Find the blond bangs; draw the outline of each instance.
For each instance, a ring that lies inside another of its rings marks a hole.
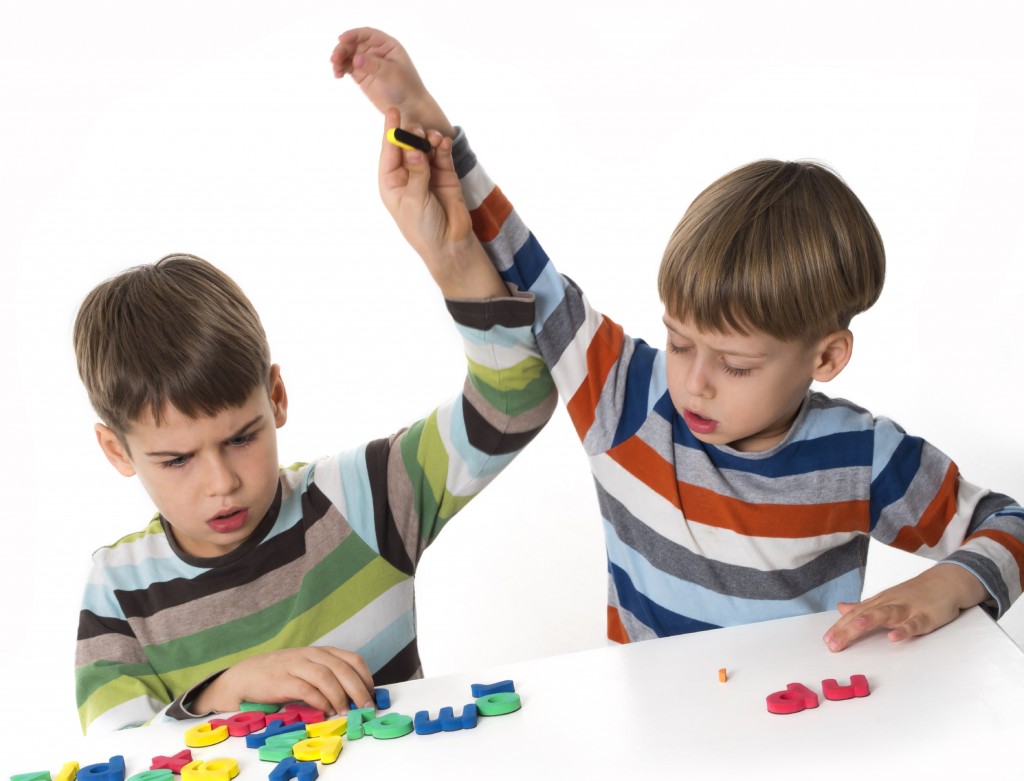
[[[759,161],[727,174],[705,190],[693,202],[669,240],[659,273],[659,293],[669,315],[705,331],[749,333],[753,328],[784,340],[814,338],[847,326],[854,315],[870,307],[879,296],[884,278],[884,250],[876,227],[860,201],[835,174],[820,164]]]

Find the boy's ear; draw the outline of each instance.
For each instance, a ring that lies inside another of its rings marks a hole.
[[[853,342],[853,334],[848,328],[829,333],[818,344],[815,355],[815,366],[811,377],[818,382],[827,382],[835,378],[845,367],[852,356]]]
[[[98,423],[94,426],[98,443],[105,456],[118,472],[127,477],[133,476],[136,472],[125,446],[111,429],[102,423]]]
[[[274,364],[271,368],[268,386],[269,386],[269,394],[276,427],[279,428],[283,426],[287,419],[287,406],[288,402],[287,393],[281,374],[279,364]]]

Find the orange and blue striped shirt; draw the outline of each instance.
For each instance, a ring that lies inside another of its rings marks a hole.
[[[457,169],[476,232],[505,281],[537,295],[537,342],[586,452],[595,481],[606,542],[608,573],[608,636],[626,642],[834,609],[837,602],[861,599],[869,537],[919,555],[964,566],[981,580],[991,596],[989,606],[999,615],[1021,594],[1024,566],[1024,509],[1009,497],[977,488],[962,479],[955,464],[930,444],[848,402],[809,391],[786,438],[768,451],[753,454],[700,442],[689,430],[668,397],[665,353],[625,334],[619,325],[593,308],[573,281],[560,275],[511,204],[485,173],[460,130],[454,149]]]

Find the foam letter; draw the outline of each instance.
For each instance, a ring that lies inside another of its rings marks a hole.
[[[173,777],[173,772],[167,768],[153,770],[153,769],[144,771],[129,777],[128,781],[172,781]]]
[[[479,697],[475,703],[479,716],[496,716],[508,714],[520,709],[521,701],[519,694],[512,692],[499,692]]]
[[[335,735],[339,736],[343,736],[347,729],[347,719],[343,717],[307,725],[306,728],[307,733],[310,738],[321,737],[326,737]]]
[[[318,776],[318,770],[316,764],[312,762],[300,762],[293,756],[282,760],[269,775],[270,781],[290,781],[295,778],[299,781],[315,781]]]
[[[268,739],[280,734],[302,730],[304,731],[305,725],[300,722],[289,724],[283,724],[279,721],[274,721],[270,722],[265,730],[246,736],[246,746],[249,748],[259,748],[263,747]]]
[[[485,697],[491,694],[504,693],[511,693],[515,692],[514,682],[511,680],[505,680],[490,684],[481,684],[477,683],[471,684],[471,696],[475,698]]]
[[[836,679],[826,679],[822,681],[822,687],[825,698],[829,700],[843,700],[855,697],[863,697],[870,694],[870,690],[867,679],[864,675],[857,674],[851,676],[849,685],[842,686],[838,685]]]
[[[239,712],[226,719],[214,719],[209,723],[214,727],[227,726],[229,734],[234,737],[245,737],[251,733],[263,729],[267,724],[267,715],[259,711]]]
[[[280,713],[272,714],[268,719],[277,719],[283,715],[289,715],[294,714],[296,719],[306,724],[318,723],[324,721],[326,715],[323,711],[304,705],[293,703],[285,706],[284,710]]]
[[[80,769],[77,774],[78,781],[124,781],[125,775],[125,769],[124,758],[120,754],[110,758],[109,763],[100,763],[91,765]]]
[[[787,714],[796,713],[808,708],[816,708],[820,704],[817,694],[800,683],[789,683],[786,691],[781,691],[770,694],[766,699],[769,712],[777,714]]]
[[[221,720],[217,720],[221,722],[220,726],[215,726],[209,722],[197,725],[189,729],[185,732],[184,739],[186,746],[192,748],[207,747],[225,741],[229,736],[228,726]]]
[[[194,760],[189,749],[184,749],[172,757],[158,756],[153,758],[151,769],[155,770],[168,769],[173,773],[180,774],[182,768]]]
[[[238,775],[239,770],[237,761],[229,758],[223,758],[207,761],[197,760],[183,767],[181,773],[181,781],[228,781]]]
[[[365,708],[361,709],[351,709],[347,715],[347,727],[346,736],[350,741],[360,739],[364,736],[364,724],[369,721],[374,719],[375,715],[375,709],[371,708]]]
[[[367,722],[364,726],[365,733],[377,739],[392,739],[402,737],[414,731],[413,718],[399,713],[392,713],[377,718]]]
[[[293,745],[293,754],[297,760],[313,762],[319,761],[325,764],[330,764],[336,761],[343,748],[341,736],[329,736],[331,737],[309,738]]]

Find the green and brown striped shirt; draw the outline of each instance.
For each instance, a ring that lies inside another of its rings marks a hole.
[[[420,676],[412,582],[420,556],[448,521],[532,439],[550,417],[556,402],[553,384],[533,338],[534,304],[532,294],[520,294],[506,299],[447,303],[465,343],[469,369],[462,393],[426,418],[395,434],[311,463],[281,470],[277,498],[251,537],[231,553],[212,559],[191,558],[177,546],[158,515],[144,530],[96,551],[81,610],[76,659],[77,703],[84,731],[116,730],[161,719],[191,717],[185,706],[195,685],[248,656],[290,647],[329,645],[355,651],[365,658],[379,685]]]

